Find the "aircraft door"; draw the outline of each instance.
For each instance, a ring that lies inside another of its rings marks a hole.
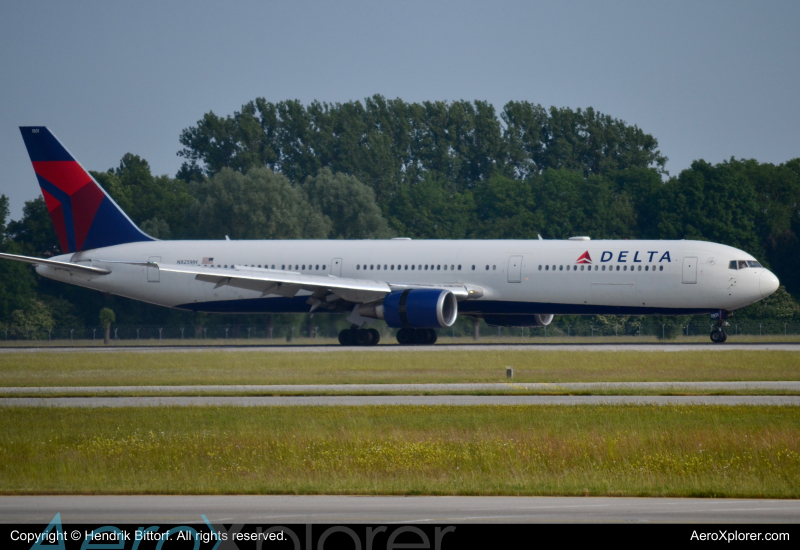
[[[695,284],[697,281],[697,257],[685,257],[683,260],[683,275],[682,282],[685,284]]]
[[[160,281],[160,272],[157,266],[147,266],[147,278],[148,282],[156,282],[156,283]],[[154,256],[150,257],[148,261],[151,263],[156,262],[161,262],[161,257]]]
[[[330,274],[337,277],[341,277],[342,259],[338,258],[333,258],[331,262]]]
[[[521,283],[522,256],[513,256],[509,259],[507,275],[509,283]]]

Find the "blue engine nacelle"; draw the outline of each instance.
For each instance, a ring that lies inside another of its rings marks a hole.
[[[380,302],[360,305],[358,311],[361,315],[385,320],[390,327],[397,328],[407,327],[418,328],[442,328],[452,326],[456,320],[458,309],[456,296],[450,291],[438,289],[409,289],[390,293]]]
[[[510,327],[543,327],[549,325],[552,321],[554,316],[551,314],[519,315],[498,315],[486,314],[482,316],[489,326]]]

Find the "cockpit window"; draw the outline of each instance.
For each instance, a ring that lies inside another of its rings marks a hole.
[[[759,262],[755,261],[747,261],[748,266],[754,268],[760,268],[762,267]]]
[[[734,261],[730,261],[729,265],[729,269],[737,270],[737,261],[733,260]]]
[[[748,261],[739,260],[738,263],[738,268],[740,269],[744,269],[748,267],[747,262]]]

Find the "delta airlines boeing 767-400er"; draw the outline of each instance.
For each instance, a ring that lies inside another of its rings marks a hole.
[[[591,240],[584,236],[565,240],[338,240],[160,241],[142,232],[46,127],[21,127],[22,135],[64,255],[43,259],[0,253],[4,259],[30,263],[44,277],[142,301],[183,310],[220,313],[348,313],[351,327],[338,334],[341,344],[375,345],[380,333],[362,327],[377,318],[396,328],[400,344],[435,343],[438,328],[450,327],[459,315],[483,318],[490,326],[537,327],[548,325],[556,314],[680,315],[708,314],[718,322],[710,337],[715,342],[725,342],[724,319],[734,311],[769,296],[780,286],[777,278],[749,254],[732,247],[708,242],[681,240]]]

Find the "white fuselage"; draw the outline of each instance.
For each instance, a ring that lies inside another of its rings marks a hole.
[[[669,314],[698,313],[742,308],[774,292],[778,285],[777,277],[762,267],[731,270],[730,261],[756,261],[751,255],[729,246],[699,241],[447,240],[397,240],[163,241],[133,243],[69,254],[52,259],[108,268],[112,273],[100,276],[76,274],[44,265],[37,266],[37,272],[46,277],[163,306],[199,311],[224,312],[305,312],[310,308],[304,302],[310,293],[301,291],[295,298],[264,296],[260,292],[199,281],[191,274],[161,272],[156,268],[124,262],[153,262],[183,265],[212,265],[221,270],[244,266],[401,284],[457,283],[482,288],[482,297],[459,304],[459,313],[524,314]],[[587,258],[577,263],[588,252]]]

